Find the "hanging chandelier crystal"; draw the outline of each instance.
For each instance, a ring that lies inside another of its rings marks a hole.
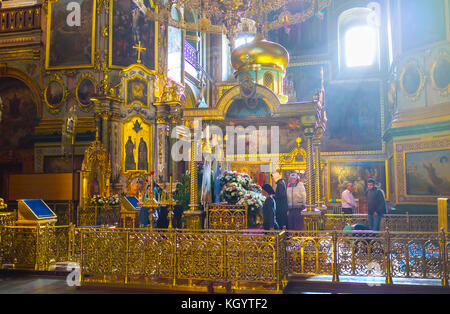
[[[230,40],[232,41],[241,28],[242,21],[249,20],[255,21],[258,32],[265,33],[272,30],[303,22],[314,16],[321,16],[324,9],[330,5],[333,0],[168,0],[156,0],[154,2],[158,10],[147,10],[146,15],[150,18],[163,22],[164,21],[173,26],[191,31],[214,33],[225,33]],[[196,22],[176,21],[172,19],[170,13],[173,6],[194,12],[198,18]]]

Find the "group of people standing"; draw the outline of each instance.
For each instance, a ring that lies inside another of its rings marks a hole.
[[[369,179],[367,183],[367,189],[365,192],[365,196],[367,201],[368,207],[368,219],[369,229],[375,231],[379,231],[382,217],[386,212],[386,205],[385,192],[381,188],[381,184],[373,179]],[[342,206],[342,210],[344,214],[351,215],[358,206],[358,205],[353,195],[353,183],[346,183],[346,189],[342,193],[341,198]]]
[[[274,172],[271,176],[274,183],[276,183],[276,190],[269,184],[265,184],[262,186],[263,194],[266,198],[262,211],[263,215],[263,226],[264,230],[279,230],[283,229],[296,230],[303,230],[304,226],[303,218],[301,212],[305,210],[306,200],[306,191],[298,173],[294,172],[290,174],[288,184],[283,180],[278,172]]]

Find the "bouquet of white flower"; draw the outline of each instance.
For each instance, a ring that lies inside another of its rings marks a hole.
[[[108,199],[107,197],[107,201],[108,205],[115,206],[119,205],[120,203],[120,196],[117,194],[113,194],[115,195],[111,195]]]
[[[245,173],[239,173],[235,171],[225,171],[219,179],[222,188],[220,195],[221,200],[229,204],[235,205],[240,205],[247,204],[248,208],[248,212],[249,222],[253,222],[257,221],[257,217],[261,215],[261,210],[265,199],[262,194],[262,188],[258,185],[254,183],[249,175]]]

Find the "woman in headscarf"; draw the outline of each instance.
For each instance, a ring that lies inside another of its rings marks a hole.
[[[283,180],[278,172],[274,172],[272,175],[273,182],[277,184],[275,195],[276,207],[277,207],[276,212],[276,216],[278,224],[280,229],[286,229],[288,221],[287,214],[288,206],[287,193],[286,184],[284,180]]]
[[[304,226],[303,217],[301,213],[305,209],[306,197],[306,191],[304,185],[301,181],[299,175],[294,172],[290,174],[289,181],[287,189],[288,207],[289,211],[288,218],[288,230],[303,230]]]
[[[278,226],[276,218],[276,202],[274,198],[275,192],[272,187],[272,186],[268,184],[264,184],[262,188],[262,193],[266,198],[265,202],[262,209],[263,217],[263,226],[264,230],[270,230],[279,229]]]

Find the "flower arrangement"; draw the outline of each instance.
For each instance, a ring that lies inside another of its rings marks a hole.
[[[245,173],[239,173],[235,171],[225,171],[219,179],[222,188],[220,194],[221,200],[229,204],[236,205],[240,205],[247,204],[248,208],[248,212],[249,222],[255,222],[260,215],[261,217],[261,209],[264,203],[265,199],[262,194],[262,188],[257,184],[255,184],[249,175]]]
[[[92,196],[90,203],[93,205],[102,206],[107,205],[116,206],[120,204],[120,196],[117,194],[115,194],[108,197],[105,197],[100,195],[96,195]]]
[[[7,209],[7,205],[4,200],[5,199],[0,198],[0,210],[5,210]]]
[[[114,194],[107,198],[107,204],[112,206],[116,206],[120,204],[120,196],[118,194]]]
[[[93,195],[90,202],[92,205],[96,205],[101,206],[108,204],[108,200],[107,198],[100,195]]]

